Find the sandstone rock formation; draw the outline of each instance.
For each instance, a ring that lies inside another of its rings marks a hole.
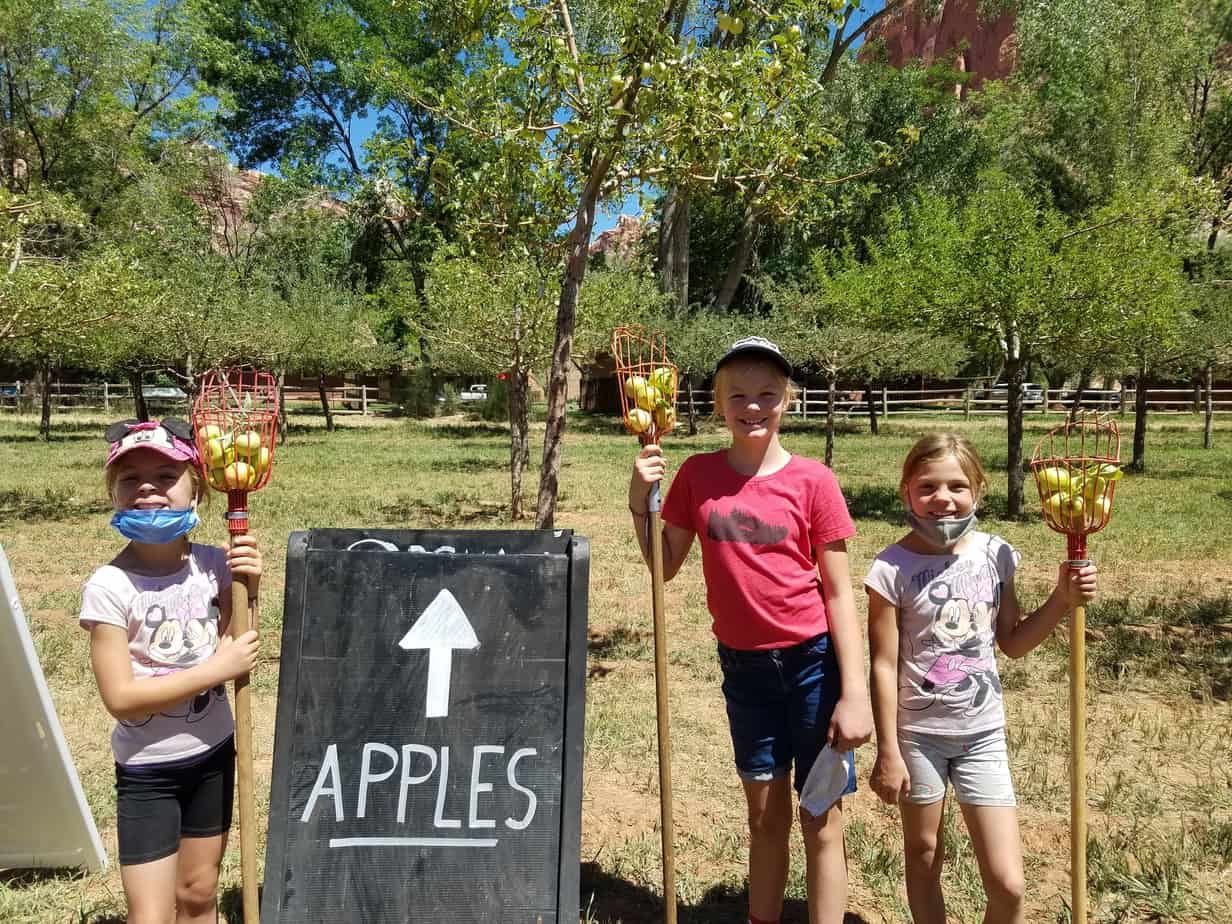
[[[1004,78],[1014,69],[1017,56],[1017,40],[1014,29],[1015,17],[1012,10],[987,18],[980,14],[981,0],[943,0],[938,16],[929,16],[927,0],[908,0],[901,8],[885,16],[871,27],[861,51],[863,57],[880,55],[883,49],[889,63],[897,68],[914,59],[929,64],[945,60],[951,61],[957,70],[968,72],[972,75],[959,92],[978,88],[983,80]]]

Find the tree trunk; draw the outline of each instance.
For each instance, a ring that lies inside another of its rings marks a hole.
[[[511,520],[518,521],[524,517],[522,489],[524,471],[529,461],[529,398],[528,394],[529,372],[516,363],[510,368],[508,396],[511,443],[510,468],[511,478]]]
[[[827,379],[826,426],[825,464],[828,468],[832,466],[834,439],[835,411],[836,385],[836,374],[829,374]]]
[[[687,194],[678,187],[672,187],[664,198],[657,255],[660,291],[672,295],[675,306],[682,310],[688,306],[689,270],[690,207]]]
[[[1091,368],[1084,368],[1080,373],[1079,379],[1074,393],[1072,397],[1068,418],[1071,423],[1075,421],[1080,411],[1083,397],[1090,384],[1092,372]]]
[[[1024,365],[1020,356],[1012,356],[1006,360],[1003,373],[1007,388],[1007,516],[1012,519],[1023,517],[1024,509],[1024,474],[1022,462],[1023,415],[1022,387],[1025,374]]]
[[[633,76],[628,82],[622,101],[623,113],[616,118],[604,151],[595,153],[590,161],[585,185],[579,198],[575,223],[566,245],[566,266],[557,313],[555,335],[547,393],[547,417],[536,513],[536,529],[550,528],[553,524],[558,493],[563,438],[566,422],[567,380],[578,299],[589,261],[589,242],[602,189],[614,159],[621,149],[641,84],[636,75],[649,50],[633,56],[628,65]],[[688,4],[672,1],[663,10],[658,25],[659,36],[663,36],[686,15]],[[558,0],[559,17],[566,36],[566,42],[575,63],[579,56],[566,0]],[[580,73],[577,78],[579,94],[585,95]]]
[[[1202,371],[1202,383],[1206,388],[1206,397],[1203,403],[1206,412],[1202,421],[1202,448],[1207,451],[1211,446],[1211,437],[1214,433],[1215,419],[1215,400],[1211,394],[1211,388],[1215,383],[1215,362],[1206,361],[1206,369]]]
[[[878,418],[874,394],[873,382],[866,382],[865,389],[865,394],[867,407],[869,415],[870,432],[873,436],[878,434]]]
[[[50,441],[51,412],[52,368],[50,362],[44,362],[40,370],[42,384],[41,409],[39,435],[45,441]]]
[[[713,306],[716,313],[729,311],[734,301],[748,264],[760,227],[760,211],[751,204],[746,207],[737,242],[736,250]],[[765,192],[764,180],[757,192]]]
[[[1135,391],[1134,428],[1132,444],[1132,459],[1128,467],[1130,471],[1140,473],[1145,471],[1145,435],[1147,420],[1147,406],[1148,390],[1145,369],[1139,368]]]
[[[566,266],[557,313],[555,336],[547,394],[547,417],[536,513],[536,529],[552,528],[559,487],[559,475],[564,432],[566,423],[567,380],[578,299],[589,262],[589,241],[595,218],[602,183],[608,172],[615,152],[614,148],[597,159],[593,166],[579,204],[576,222],[568,244]]]
[[[695,397],[693,385],[693,375],[690,373],[685,375],[685,381],[687,398],[688,418],[688,435],[694,436],[698,433],[697,422],[697,415]]]
[[[278,430],[277,435],[279,445],[285,444],[287,438],[288,424],[285,391],[285,379],[286,371],[283,367],[277,371],[276,376],[279,405],[277,426]]]
[[[335,429],[335,424],[332,412],[329,404],[327,395],[324,375],[318,376],[318,391],[320,400],[326,420],[326,426],[327,432],[333,432]]]
[[[1212,448],[1213,417],[1213,399],[1212,395],[1213,379],[1213,362],[1208,361],[1204,370],[1204,385],[1205,389],[1204,412],[1203,448],[1208,449]]]
[[[140,368],[128,370],[127,375],[133,397],[134,409],[134,414],[139,420],[144,422],[149,420],[149,414],[144,395],[143,384],[143,372]]]

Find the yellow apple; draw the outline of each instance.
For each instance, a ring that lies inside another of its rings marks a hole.
[[[1044,502],[1044,506],[1051,519],[1061,523],[1067,520],[1074,520],[1081,521],[1084,507],[1084,502],[1082,496],[1072,496],[1068,491],[1061,491],[1053,494]]]
[[[223,443],[221,437],[215,437],[208,440],[205,445],[205,460],[207,467],[214,469],[223,467],[225,463],[226,448]]]
[[[260,434],[256,431],[250,430],[235,437],[235,446],[238,454],[245,457],[249,457],[260,447],[261,443]]]
[[[213,424],[208,424],[201,427],[198,432],[200,437],[204,441],[220,438],[222,434],[221,428]]]
[[[233,490],[238,489],[246,489],[252,486],[256,480],[254,468],[246,462],[236,461],[226,466],[224,471],[226,487]]]
[[[258,481],[268,468],[270,463],[270,450],[266,447],[261,447],[254,456],[249,459],[254,468]]]
[[[676,414],[675,409],[668,405],[664,404],[657,405],[652,413],[652,418],[657,429],[661,432],[666,432],[674,427],[676,419]]]
[[[636,434],[642,433],[649,429],[653,420],[650,412],[641,408],[631,408],[625,418],[626,424],[630,431]]]
[[[207,469],[207,483],[213,488],[217,490],[226,490],[226,478],[224,469],[215,467]]]
[[[1036,477],[1044,492],[1050,495],[1059,492],[1068,492],[1070,485],[1070,477],[1067,469],[1060,467],[1049,467],[1041,470],[1037,473]]]
[[[626,378],[624,385],[624,392],[627,398],[637,403],[638,397],[645,389],[647,385],[647,381],[645,377],[638,375],[631,375]]]
[[[662,392],[658,388],[648,383],[645,388],[639,395],[636,402],[639,407],[649,412],[662,401]]]

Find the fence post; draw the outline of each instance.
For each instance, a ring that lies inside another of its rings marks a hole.
[[[105,381],[103,384],[103,394],[104,410],[106,413],[110,413],[110,407],[109,384]]]
[[[964,389],[963,403],[964,417],[965,420],[970,418],[971,408],[971,387],[967,385]]]
[[[1120,417],[1124,417],[1125,411],[1125,398],[1126,390],[1123,386],[1118,393],[1118,414]]]
[[[806,421],[808,417],[808,403],[807,386],[801,386],[800,402],[801,414]]]
[[[365,384],[361,384],[361,406],[362,416],[368,416],[368,386]]]
[[[887,391],[888,391],[887,386],[883,385],[881,392],[882,414],[883,418],[888,418],[889,414],[888,398]]]

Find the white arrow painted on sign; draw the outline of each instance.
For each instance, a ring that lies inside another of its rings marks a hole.
[[[448,712],[452,657],[453,649],[474,649],[479,647],[479,641],[465,613],[453,595],[447,589],[442,589],[398,644],[404,650],[425,649],[429,650],[429,665],[426,695],[426,717],[445,717]]]

